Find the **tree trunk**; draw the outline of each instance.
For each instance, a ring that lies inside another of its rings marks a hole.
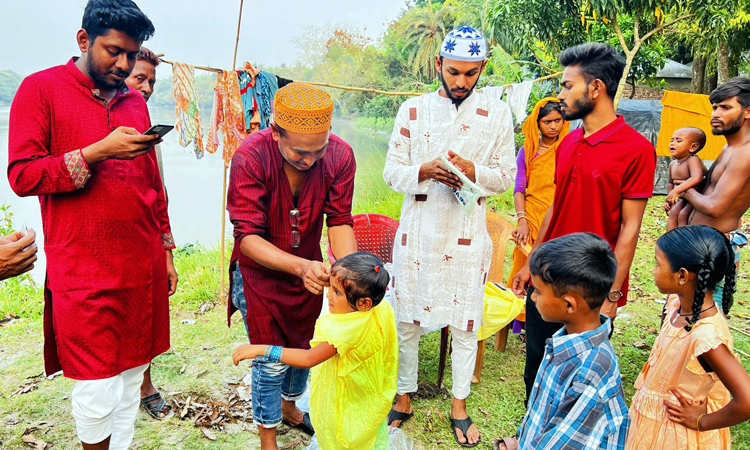
[[[704,80],[704,84],[703,93],[707,95],[709,95],[717,86],[717,81],[718,77],[717,73],[714,73],[714,74],[710,76],[706,75]]]
[[[729,68],[728,70],[730,78],[739,76],[739,57],[736,52],[731,52],[729,59]]]
[[[705,81],[705,77],[706,57],[702,56],[696,56],[693,61],[693,64],[692,68],[693,74],[691,82],[691,92],[695,94],[702,94]]]
[[[633,49],[626,57],[626,64],[624,68],[614,101],[614,107],[616,111],[623,94],[625,86],[627,85],[627,81],[630,70],[635,56],[640,45],[636,44]]]
[[[719,44],[717,54],[717,64],[718,84],[721,84],[725,82],[730,79],[729,66],[729,49],[727,41],[720,41]]]

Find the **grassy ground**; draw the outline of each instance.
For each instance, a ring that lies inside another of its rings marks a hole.
[[[173,400],[183,401],[189,395],[198,403],[233,404],[234,414],[241,419],[248,404],[235,400],[248,366],[233,367],[230,354],[235,345],[245,340],[244,328],[235,314],[231,329],[226,327],[226,314],[219,291],[219,251],[187,245],[177,254],[176,263],[181,278],[178,292],[171,299],[172,349],[154,360],[153,379],[160,390]],[[76,448],[75,430],[70,413],[70,393],[74,382],[60,376],[50,380],[43,377],[41,295],[25,282],[0,288],[0,319],[17,315],[19,319],[0,323],[0,448],[15,449],[27,448],[21,438],[32,427],[31,434],[61,449]],[[634,381],[647,358],[658,328],[661,305],[652,300],[657,297],[651,278],[654,242],[664,229],[664,215],[660,209],[661,199],[656,199],[649,204],[631,278],[635,298],[621,313],[613,343],[618,353],[627,400],[632,397]],[[490,438],[512,434],[523,417],[523,379],[524,345],[512,335],[505,353],[493,351],[491,337],[485,357],[481,383],[475,386],[468,402],[469,412],[484,436],[480,449],[491,449]],[[192,412],[183,420],[174,418],[166,422],[155,422],[139,411],[133,448],[144,449],[171,448],[258,448],[258,438],[253,426],[246,422],[230,423],[221,429],[214,429],[216,441],[209,440],[200,428],[194,427]],[[413,437],[417,448],[432,449],[457,449],[448,424],[449,395],[446,391],[433,398],[414,400],[415,417],[403,426],[406,433]],[[358,212],[386,212],[398,217],[401,197],[389,193],[376,183],[374,174],[359,183],[355,207]],[[434,382],[437,378],[439,333],[424,336],[420,350],[420,381]],[[743,330],[750,329],[748,265],[744,263],[740,271],[736,308],[729,324]],[[309,442],[306,436],[281,426],[280,444],[286,450],[302,449]],[[733,447],[750,450],[750,426],[746,423],[733,428]],[[750,355],[750,340],[743,334],[734,332],[735,348]],[[511,206],[508,194],[492,200],[491,206],[503,212]],[[750,370],[750,358],[743,355],[739,359]],[[449,361],[445,385],[452,385]],[[24,386],[30,392],[13,395]]]

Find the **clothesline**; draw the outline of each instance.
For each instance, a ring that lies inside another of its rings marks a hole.
[[[375,89],[337,85],[328,83],[308,81],[305,81],[306,83],[318,86],[336,89],[354,91],[366,92],[384,95],[395,96],[416,96],[423,95],[426,93],[420,92],[392,92],[379,90]],[[564,72],[560,71],[546,76],[531,80],[532,83],[540,82],[560,76]],[[193,66],[197,69],[217,73],[223,73],[221,69],[203,66]],[[165,63],[171,65],[175,63],[160,56],[160,60]],[[508,88],[513,84],[507,84],[500,87]]]
[[[222,202],[221,251],[221,294],[223,298],[226,291],[225,286],[225,246],[226,214],[227,174],[227,164],[224,165]],[[307,83],[323,87],[343,90],[365,92],[391,96],[417,96],[427,94],[424,92],[391,92],[374,89],[336,85],[328,83],[316,82],[308,82]],[[236,67],[236,61],[243,4],[245,0],[240,0],[240,8],[235,46],[234,57],[232,67]],[[563,73],[561,71],[529,81],[530,83],[534,83],[558,77]],[[221,74],[225,72],[221,69],[204,66],[192,66],[196,69]],[[174,66],[176,62],[165,59],[163,53],[156,56],[164,63]],[[511,84],[507,84],[500,87],[507,88],[515,85]]]

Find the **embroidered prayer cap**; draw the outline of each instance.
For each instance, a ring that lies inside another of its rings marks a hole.
[[[462,26],[453,30],[444,38],[441,49],[440,56],[459,61],[465,61],[472,62],[483,61],[487,55],[487,51],[486,42],[482,33],[474,28],[469,26]]]
[[[321,89],[307,83],[295,82],[287,85],[277,91],[274,100],[274,123],[286,130],[294,133],[313,134],[328,131],[331,127],[332,114],[334,106],[330,95]]]

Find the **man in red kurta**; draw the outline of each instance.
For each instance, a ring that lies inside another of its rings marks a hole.
[[[140,135],[151,126],[144,98],[123,84],[135,63],[141,42],[153,34],[153,23],[129,0],[91,0],[84,11],[83,26],[76,36],[82,56],[25,78],[14,99],[10,113],[8,178],[12,188],[19,196],[38,196],[41,204],[47,262],[44,323],[45,339],[45,368],[47,375],[62,370],[65,376],[78,380],[71,396],[78,435],[85,449],[126,449],[132,440],[142,375],[150,360],[169,348],[168,295],[176,289],[177,278],[170,253],[174,245],[153,148],[159,137]]]
[[[230,267],[231,286],[228,316],[240,309],[251,343],[307,349],[322,307],[323,287],[328,286],[329,268],[323,264],[320,244],[324,215],[333,252],[338,259],[356,250],[351,211],[356,166],[353,151],[347,143],[329,132],[333,107],[331,97],[322,90],[303,83],[292,83],[279,90],[275,98],[275,117],[271,127],[248,136],[232,158],[227,207],[234,227],[235,244]],[[276,450],[276,428],[282,421],[313,434],[310,418],[296,408],[295,403],[305,392],[309,370],[293,368],[261,357],[253,361],[252,390],[254,421],[259,428],[262,450]]]

